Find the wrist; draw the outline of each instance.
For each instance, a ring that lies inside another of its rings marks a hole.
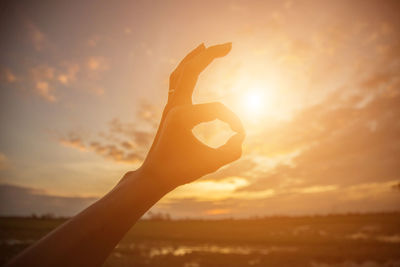
[[[175,187],[171,185],[172,184],[166,182],[166,179],[153,172],[149,169],[144,167],[145,166],[141,166],[141,167],[134,171],[130,171],[125,174],[121,181],[125,180],[129,183],[132,181],[143,183],[145,184],[147,188],[150,188],[155,190],[160,193],[165,194],[166,194],[174,189]]]

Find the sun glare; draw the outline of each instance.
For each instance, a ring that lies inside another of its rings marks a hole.
[[[246,112],[252,115],[257,115],[262,112],[262,111],[264,104],[264,96],[262,90],[258,89],[254,89],[245,93],[243,101],[244,109],[245,107]]]
[[[282,97],[283,96],[279,95],[283,91],[278,90],[278,81],[274,79],[267,79],[263,80],[243,77],[237,81],[237,85],[232,90],[232,99],[230,103],[232,103],[233,109],[245,124],[257,125],[258,123],[267,119],[276,119],[282,116],[281,111],[282,110],[279,104]]]

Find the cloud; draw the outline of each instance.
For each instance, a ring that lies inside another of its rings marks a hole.
[[[56,98],[53,93],[54,89],[55,88],[50,87],[49,83],[44,81],[40,81],[36,82],[36,89],[37,93],[45,99],[50,102],[56,102]]]
[[[54,93],[55,89],[51,84],[55,76],[55,70],[54,68],[47,65],[39,65],[35,67],[33,67],[30,71],[30,73],[34,87],[36,93],[42,97],[44,99],[50,102],[55,102],[58,100],[57,99]]]
[[[105,93],[105,89],[101,87],[93,86],[91,87],[89,87],[89,91],[93,93],[95,95],[99,96],[103,96]]]
[[[8,169],[10,165],[10,162],[8,158],[4,154],[0,152],[0,171],[3,170]]]
[[[366,78],[360,83],[361,87],[364,88],[369,89],[376,90],[382,86],[383,85],[387,86],[394,80],[400,78],[400,76],[398,76],[393,73],[389,72],[384,72],[386,73],[377,73]]]
[[[222,180],[229,177],[236,176],[249,179],[254,176],[254,171],[256,168],[258,164],[256,163],[252,157],[242,157],[242,158],[228,165],[227,165],[220,169],[216,172],[203,177],[202,180],[210,180],[217,181]]]
[[[130,123],[122,122],[117,118],[113,118],[108,124],[107,132],[101,132],[97,134],[97,138],[87,138],[84,140],[78,132],[71,132],[58,138],[60,145],[71,147],[83,151],[91,151],[105,158],[116,162],[125,163],[141,163],[143,160],[153,140],[155,133],[155,129],[153,129],[152,122],[148,121],[150,125],[150,130],[139,130],[138,127],[142,127],[143,123]]]
[[[232,197],[243,199],[249,198],[253,197],[248,194],[241,194],[240,192],[234,195],[232,194],[236,189],[247,185],[248,181],[240,177],[229,177],[222,180],[217,181],[207,180],[200,180],[190,184],[186,184],[178,188],[171,193],[169,197],[173,199],[183,199],[190,198],[206,200],[223,200]],[[256,198],[257,197],[265,197],[265,194],[257,194]]]
[[[136,146],[126,140],[117,145],[112,143],[107,143],[104,139],[102,142],[98,141],[84,141],[82,137],[78,134],[74,132],[70,132],[68,135],[63,136],[58,139],[60,144],[64,146],[76,149],[83,152],[87,152],[88,151],[93,152],[105,158],[116,162],[127,163],[137,163],[143,161],[143,155],[133,152],[136,150],[132,149]]]
[[[113,144],[102,144],[98,142],[91,142],[90,145],[90,149],[95,152],[95,153],[117,162],[130,163],[135,163],[142,162],[143,158],[143,155],[141,155],[132,151],[127,151],[124,149],[122,149]]]
[[[124,33],[127,35],[131,35],[132,33],[132,29],[129,27],[125,27],[124,29]]]
[[[46,101],[54,103],[59,101],[61,96],[66,94],[56,92],[59,92],[66,87],[79,88],[81,92],[85,91],[90,92],[95,95],[100,96],[104,94],[105,90],[103,86],[97,83],[102,77],[98,74],[110,68],[104,56],[93,56],[80,59],[71,60],[72,56],[61,57],[57,47],[50,43],[47,37],[39,28],[35,23],[28,19],[23,19],[23,23],[27,29],[29,41],[32,43],[36,51],[42,51],[46,49],[48,59],[44,64],[43,61],[29,55],[22,66],[22,72],[28,72],[25,78],[23,73],[17,77],[9,68],[2,68],[0,72],[0,81],[7,83],[14,83],[18,82],[18,88],[32,88],[34,92]]]
[[[102,39],[102,37],[98,35],[94,35],[90,37],[87,41],[87,45],[90,47],[96,47],[98,44]]]
[[[78,88],[81,92],[86,90],[86,91],[98,96],[104,95],[105,89],[97,84],[98,76],[93,80],[89,77],[93,77],[93,73],[97,73],[102,67],[93,65],[97,70],[89,73],[87,77],[83,81],[81,76],[84,75],[80,66],[80,64],[69,61],[65,62],[62,62],[51,66],[46,64],[40,64],[30,68],[29,74],[29,80],[28,80],[36,93],[49,102],[56,102],[60,99],[55,93],[62,90],[66,88]]]
[[[252,191],[263,190],[281,185],[288,187],[300,184],[304,186],[337,184],[343,186],[349,186],[364,182],[380,182],[400,179],[400,142],[398,138],[400,134],[400,125],[392,123],[400,116],[400,94],[389,97],[385,95],[377,96],[362,108],[358,107],[359,98],[353,98],[346,105],[335,108],[328,102],[319,104],[301,112],[291,121],[268,132],[269,138],[262,143],[253,143],[255,147],[260,146],[263,154],[272,156],[277,153],[285,152],[289,147],[303,147],[302,151],[292,159],[292,164],[281,164],[261,174],[246,188],[239,189]]]
[[[161,116],[162,112],[163,111],[161,107],[157,106],[146,101],[142,101],[139,105],[139,108],[136,115],[138,119],[142,120],[144,122],[148,123],[152,127],[155,129],[157,128],[160,121]]]
[[[79,65],[75,63],[68,63],[70,64],[65,63],[64,66],[64,71],[60,71],[60,72],[57,76],[57,80],[62,84],[67,85],[71,83],[71,82],[75,82],[77,78],[77,75],[80,69]]]
[[[47,46],[47,39],[45,35],[33,22],[29,21],[28,20],[25,24],[28,31],[28,35],[30,40],[37,51],[40,51]]]
[[[256,118],[255,131],[248,131],[243,158],[204,178],[178,197],[195,199],[197,205],[201,197],[200,190],[206,197],[218,195],[218,200],[207,202],[211,206],[200,209],[202,213],[234,212],[237,206],[243,212],[254,210],[250,204],[273,211],[279,210],[279,201],[283,202],[282,208],[289,210],[289,204],[297,203],[302,209],[317,210],[318,206],[325,210],[337,200],[340,193],[353,190],[355,195],[366,191],[389,186],[386,182],[398,181],[399,165],[398,95],[400,79],[397,71],[400,53],[398,23],[393,16],[383,16],[389,9],[396,10],[392,3],[385,5],[367,4],[361,12],[354,12],[355,5],[330,4],[328,9],[326,4],[300,5],[295,8],[288,1],[277,4],[230,6],[234,14],[246,16],[250,14],[265,18],[259,22],[237,27],[247,32],[238,34],[233,53],[222,62],[226,66],[219,70],[217,61],[208,74],[204,73],[199,82],[204,99],[197,92],[193,100],[227,99],[234,90],[224,90],[236,86],[236,81],[244,81],[238,88],[239,93],[252,87],[252,81],[261,80],[261,89],[277,91],[277,97],[271,96],[265,107],[266,113],[272,113],[273,119]],[[152,39],[145,38],[132,46],[123,44],[126,40],[121,31],[134,37],[135,25],[116,24],[117,33],[103,27],[99,30],[94,28],[89,40],[81,33],[68,35],[67,42],[57,42],[58,46],[49,48],[48,37],[65,40],[63,33],[41,19],[42,24],[28,26],[31,43],[39,53],[34,53],[17,42],[8,42],[18,50],[13,50],[8,60],[20,53],[22,65],[13,65],[8,74],[4,71],[2,81],[18,84],[26,82],[33,91],[46,101],[60,103],[64,98],[74,103],[60,106],[59,112],[71,118],[78,107],[100,106],[76,93],[89,92],[95,95],[103,95],[108,85],[122,85],[120,92],[101,99],[101,108],[120,113],[124,110],[114,105],[126,94],[135,108],[139,102],[134,96],[160,97],[151,90],[162,82],[157,74],[151,82],[146,82],[146,70],[154,70],[160,74],[166,73],[166,60],[142,62],[149,55],[163,54],[167,50],[174,54],[163,58],[177,58],[186,45],[179,45],[172,50],[163,44],[151,47]],[[150,146],[161,114],[161,108],[143,104],[134,124],[116,118],[104,127],[104,131],[90,135],[68,134],[56,140],[62,145],[97,155],[114,162],[141,162]],[[137,75],[114,82],[119,74],[124,75],[133,66],[124,59],[133,52],[136,57],[134,64],[143,63]],[[31,78],[24,79],[22,68],[37,67],[37,73]],[[143,89],[138,92],[126,91],[129,83]],[[316,20],[304,19],[304,14],[316,14]],[[333,13],[325,10],[339,10],[340,19]],[[19,35],[10,30],[10,37]],[[73,113],[63,107],[75,108]],[[336,95],[329,95],[334,91],[341,91]],[[323,194],[332,196],[331,202]],[[391,206],[395,202],[384,202]],[[84,123],[91,128],[90,122]]]
[[[228,198],[224,200],[208,200],[193,198],[165,198],[154,207],[152,211],[169,212],[174,218],[191,217],[245,217],[259,215],[287,214],[292,215],[320,213],[324,214],[340,212],[363,212],[390,211],[399,210],[400,194],[390,188],[399,182],[393,182],[362,184],[336,191],[329,190],[304,194],[293,192],[288,192],[266,198],[250,199],[242,199]],[[43,190],[34,188],[7,184],[0,184],[0,216],[26,216],[34,213],[39,215],[51,213],[57,216],[72,216],[84,209],[99,198],[95,197],[63,196],[52,195]]]
[[[60,144],[61,144],[64,146],[73,148],[77,149],[81,151],[85,151],[87,150],[86,146],[81,138],[77,134],[73,133],[69,133],[68,135],[59,139]]]
[[[11,83],[13,83],[17,81],[17,77],[16,76],[10,69],[6,68],[1,68],[0,71],[0,82]]]
[[[139,130],[138,129],[138,123],[123,123],[117,118],[115,118],[109,122],[109,131],[111,135],[116,135],[124,137],[130,139],[138,145],[141,146],[146,146],[150,144],[153,139],[154,134],[150,133],[149,131]]]
[[[101,56],[91,56],[93,57],[89,57],[87,61],[87,66],[89,70],[98,72],[108,70],[109,68],[108,64],[105,58]]]
[[[181,198],[172,198],[166,197],[151,210],[155,211],[169,212],[174,217],[214,217],[218,218],[225,217],[247,217],[257,215],[261,216],[270,215],[293,215],[316,214],[325,214],[353,212],[380,212],[399,211],[400,195],[391,188],[399,181],[390,181],[379,183],[363,183],[356,185],[335,190],[327,187],[323,190],[315,190],[315,188],[300,188],[288,190],[279,190],[267,197],[253,198],[235,198],[235,194],[229,198],[221,199]],[[218,214],[218,210],[223,212]]]
[[[214,218],[231,216],[233,213],[230,211],[237,211],[239,201],[229,200],[223,202],[219,201],[202,200],[191,198],[186,198],[184,199],[174,199],[166,201],[162,200],[154,206],[151,210],[153,212],[163,212],[171,214],[174,218],[197,217],[212,217]],[[222,211],[226,211],[218,214],[211,211],[218,211]]]
[[[99,83],[103,78],[104,77],[104,73],[110,69],[109,61],[103,56],[97,55],[99,56],[89,56],[85,58],[83,63],[81,64],[84,68],[84,73],[85,77],[84,78],[87,82],[87,83],[86,87],[90,90],[89,91],[97,93],[99,88],[103,88],[102,87]]]
[[[54,68],[44,64],[42,65],[38,65],[35,67],[31,69],[31,75],[34,81],[48,80],[52,80],[54,77],[55,70]]]
[[[51,213],[57,216],[72,216],[79,212],[98,199],[95,197],[85,197],[63,196],[52,195],[48,194],[43,190],[28,187],[6,184],[0,184],[0,214],[3,216],[24,216],[34,214],[34,213],[38,215]]]

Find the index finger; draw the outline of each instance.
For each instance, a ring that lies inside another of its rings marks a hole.
[[[187,104],[191,104],[193,91],[199,75],[214,59],[225,56],[230,52],[233,43],[225,43],[207,48],[195,56],[184,65],[181,76],[177,85],[176,92],[174,99],[174,104],[180,105]]]
[[[202,43],[194,49],[185,56],[178,65],[172,73],[171,72],[169,83],[169,90],[174,89],[176,88],[179,77],[183,68],[186,63],[198,54],[205,49],[204,43]]]

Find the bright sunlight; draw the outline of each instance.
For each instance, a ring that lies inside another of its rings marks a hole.
[[[274,88],[271,86],[265,86],[256,85],[258,86],[253,86],[245,90],[241,90],[237,95],[236,101],[236,109],[240,117],[245,121],[258,121],[262,118],[265,117],[275,116],[276,110],[276,97]]]
[[[243,101],[244,109],[245,107],[246,112],[252,115],[257,115],[261,113],[263,108],[265,105],[265,98],[264,94],[262,90],[257,88],[258,89],[253,89],[245,93]]]

